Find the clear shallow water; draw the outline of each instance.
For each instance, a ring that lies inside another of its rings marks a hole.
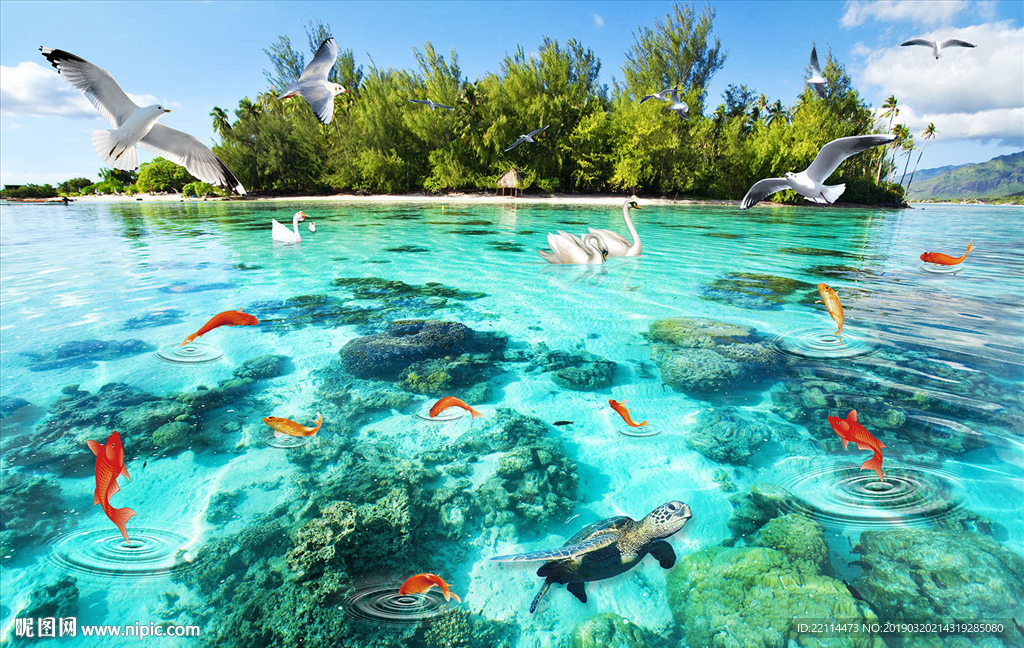
[[[612,612],[639,626],[648,646],[706,645],[719,632],[749,643],[766,621],[734,605],[715,568],[666,574],[651,557],[624,575],[588,584],[585,606],[555,584],[532,616],[526,610],[541,583],[534,564],[491,564],[490,556],[558,546],[586,524],[617,514],[640,518],[670,499],[686,501],[694,516],[670,541],[681,564],[714,546],[766,547],[796,564],[807,556],[781,546],[764,524],[812,546],[819,532],[828,552],[815,577],[853,583],[877,618],[902,620],[934,609],[968,619],[1010,617],[1013,583],[973,607],[955,605],[992,575],[981,566],[915,607],[893,608],[890,599],[905,598],[897,551],[862,532],[939,534],[884,537],[923,553],[944,543],[977,548],[1011,575],[1024,550],[1024,406],[1020,395],[1024,360],[1024,229],[1019,208],[933,206],[897,211],[648,206],[634,215],[645,245],[640,259],[612,259],[604,267],[548,266],[536,254],[550,229],[623,228],[618,209],[518,206],[144,204],[3,207],[1,212],[4,505],[2,624],[6,633],[45,597],[40,588],[69,573],[76,582],[57,589],[75,602],[79,624],[195,623],[211,645],[276,645],[298,631],[316,645],[444,645],[472,635],[479,645],[560,646],[599,612]],[[339,361],[344,345],[408,317],[463,323],[487,341],[490,355],[414,368],[418,375],[356,375]],[[115,425],[121,430],[129,473],[112,505],[137,511],[127,528],[139,545],[129,548],[92,499],[94,460],[83,439],[103,441]],[[886,487],[859,466],[870,453],[843,446],[826,421],[856,408],[862,424],[885,443]],[[442,574],[473,615],[452,617],[435,589],[421,601],[396,596],[398,583],[419,571]],[[202,363],[173,347],[218,312],[240,308],[262,320],[259,327],[220,328],[203,337]],[[485,414],[480,420],[423,421],[432,378]],[[299,247],[270,244],[270,218],[286,222],[301,207],[318,227]],[[284,416],[309,425],[320,410],[326,423],[308,444],[274,438],[262,416]],[[955,275],[930,272],[917,258],[924,250],[959,254],[972,237],[977,248]],[[836,288],[847,314],[841,347],[814,288],[819,281]],[[607,399],[620,400],[657,435],[632,438]],[[245,611],[246,600],[304,610],[288,619]],[[823,616],[813,604],[778,602],[778,615]],[[960,568],[940,563],[906,566],[906,579]],[[239,637],[261,626],[279,629],[249,643]],[[782,524],[811,519],[820,531]],[[721,628],[701,629],[694,618],[709,618]]]

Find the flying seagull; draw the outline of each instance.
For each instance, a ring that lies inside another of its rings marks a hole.
[[[196,137],[157,123],[158,118],[171,111],[159,105],[140,107],[129,98],[108,72],[69,52],[48,47],[40,47],[41,53],[70,84],[83,92],[91,102],[117,130],[96,130],[92,132],[92,144],[104,163],[116,169],[133,170],[139,166],[138,152],[135,146],[139,145],[184,167],[196,178],[242,195],[247,192],[228,167],[205,145]]]
[[[310,63],[305,69],[297,81],[287,86],[279,96],[281,100],[298,95],[305,99],[321,123],[328,124],[332,121],[334,106],[334,97],[340,93],[351,92],[340,85],[329,81],[328,77],[337,60],[338,52],[337,44],[334,38],[330,37],[321,44]]]
[[[810,59],[811,77],[806,79],[805,83],[812,85],[818,94],[822,99],[826,98],[825,89],[827,82],[823,77],[820,68],[818,58],[816,52],[816,47],[812,46],[811,58]]]
[[[845,184],[826,186],[823,182],[849,157],[873,147],[890,143],[897,138],[894,134],[864,135],[847,137],[834,140],[822,147],[812,164],[804,171],[799,173],[787,172],[783,178],[771,178],[760,180],[751,187],[741,202],[741,209],[748,209],[767,197],[781,190],[792,189],[802,195],[807,199],[820,205],[834,203],[845,190]]]
[[[687,112],[688,114],[688,105],[684,102],[680,101],[678,97],[678,91],[676,87],[671,90],[671,104],[668,108],[684,119],[688,121]]]
[[[641,104],[650,99],[656,99],[663,102],[670,102],[669,94],[677,90],[677,88],[667,88],[657,93],[650,94],[643,97],[639,102]]]
[[[520,135],[518,139],[514,143],[503,151],[507,152],[524,142],[534,143],[533,137],[547,129],[550,125],[546,125],[541,128],[533,131],[525,135]]]
[[[409,101],[411,102],[428,106],[432,112],[437,108],[440,108],[448,110],[453,110],[455,108],[440,104],[428,99],[424,100],[410,99]]]
[[[957,39],[949,39],[941,42],[928,40],[919,38],[915,38],[902,43],[901,46],[909,46],[918,45],[931,47],[936,60],[940,59],[942,50],[949,47],[957,47],[974,48],[976,45]]]

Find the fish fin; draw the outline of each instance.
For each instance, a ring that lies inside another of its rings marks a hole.
[[[117,482],[115,477],[115,479],[111,479],[110,484],[107,489],[106,495],[106,499],[109,503],[110,498],[121,490]]]
[[[845,346],[844,342],[842,341],[841,334],[841,329],[840,327],[835,334],[838,338],[841,344],[841,346]]]
[[[848,415],[847,420],[853,422],[857,422],[857,412],[855,409],[850,411]]]
[[[883,443],[879,442],[879,447],[881,448],[883,448],[888,447]]]
[[[876,450],[874,456],[870,459],[864,462],[861,467],[862,470],[873,470],[878,474],[880,481],[884,481],[883,475],[881,470],[883,459],[882,454]]]
[[[453,592],[449,592],[452,598],[454,598],[457,602],[461,604],[462,602],[459,596]]]
[[[484,415],[472,408],[468,408],[471,414],[471,418],[474,419],[478,417],[482,417]]]
[[[121,508],[119,509],[112,509],[108,512],[108,516],[112,522],[116,525],[127,542],[130,543],[130,540],[127,535],[126,526],[127,521],[137,513],[129,508]]]
[[[274,434],[275,438],[280,439],[287,438],[289,435],[277,430],[275,430]]]
[[[870,446],[858,441],[855,441],[857,449],[864,450],[871,450],[874,449]]]
[[[848,449],[848,440],[844,438],[842,438],[842,442],[843,444],[844,450]]]
[[[969,253],[974,249],[973,243],[973,239],[972,238],[969,242],[965,256]]]
[[[124,477],[130,481],[131,479],[126,466],[125,464],[122,464],[122,468],[119,474]]]
[[[92,453],[98,457],[103,448],[101,444],[97,442],[92,440],[88,440],[87,444]]]

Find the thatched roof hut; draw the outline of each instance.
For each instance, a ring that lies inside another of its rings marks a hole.
[[[498,192],[502,195],[506,195],[506,191],[511,190],[514,197],[520,194],[520,177],[518,171],[513,167],[512,167],[498,179]]]

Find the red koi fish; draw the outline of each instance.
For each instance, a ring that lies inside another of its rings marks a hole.
[[[842,341],[841,336],[844,320],[844,313],[841,303],[835,290],[823,283],[818,283],[818,291],[823,300],[814,303],[823,303],[826,307],[830,315],[837,324],[838,328],[834,335],[837,335],[841,344],[844,345]]]
[[[444,410],[451,407],[459,407],[471,413],[473,419],[483,414],[473,409],[461,400],[457,398],[448,396],[440,399],[433,405],[429,411],[429,416],[433,418],[440,414]]]
[[[627,401],[618,402],[614,400],[608,400],[609,404],[623,419],[629,427],[640,427],[648,424],[646,420],[640,423],[636,423],[631,419],[629,411],[625,407]]]
[[[963,262],[968,254],[974,249],[973,240],[968,243],[967,249],[963,255],[955,258],[942,253],[928,252],[921,254],[920,259],[925,262],[930,263],[947,266],[951,266],[959,264]]]
[[[130,477],[124,463],[124,451],[118,431],[114,431],[108,438],[106,444],[102,445],[96,441],[88,440],[87,445],[96,457],[94,504],[100,504],[107,517],[116,525],[127,542],[131,544],[126,531],[126,522],[137,513],[129,508],[113,508],[109,501],[110,497],[117,493],[120,489],[116,481],[117,476],[123,476],[130,481]]]
[[[869,449],[874,451],[873,457],[862,464],[861,470],[875,470],[880,480],[884,481],[883,474],[881,469],[883,458],[881,449],[887,447],[873,436],[862,426],[857,421],[857,410],[851,410],[845,420],[837,417],[828,417],[828,421],[833,429],[842,440],[845,450],[851,441],[855,443],[858,449]]]
[[[447,602],[452,597],[460,604],[461,600],[455,593],[450,591],[448,584],[440,577],[431,573],[422,573],[411,577],[402,584],[399,590],[400,595],[415,593],[424,593],[434,586],[440,587],[441,592]]]
[[[299,437],[314,436],[319,430],[323,421],[322,415],[317,411],[317,419],[314,427],[306,427],[294,421],[280,417],[266,417],[263,419],[264,423],[273,428],[276,432],[292,436]]]
[[[191,343],[197,338],[221,326],[257,325],[259,322],[254,316],[247,314],[240,310],[235,311],[226,311],[218,314],[211,319],[200,329],[195,333],[187,337],[180,346],[183,346]]]

